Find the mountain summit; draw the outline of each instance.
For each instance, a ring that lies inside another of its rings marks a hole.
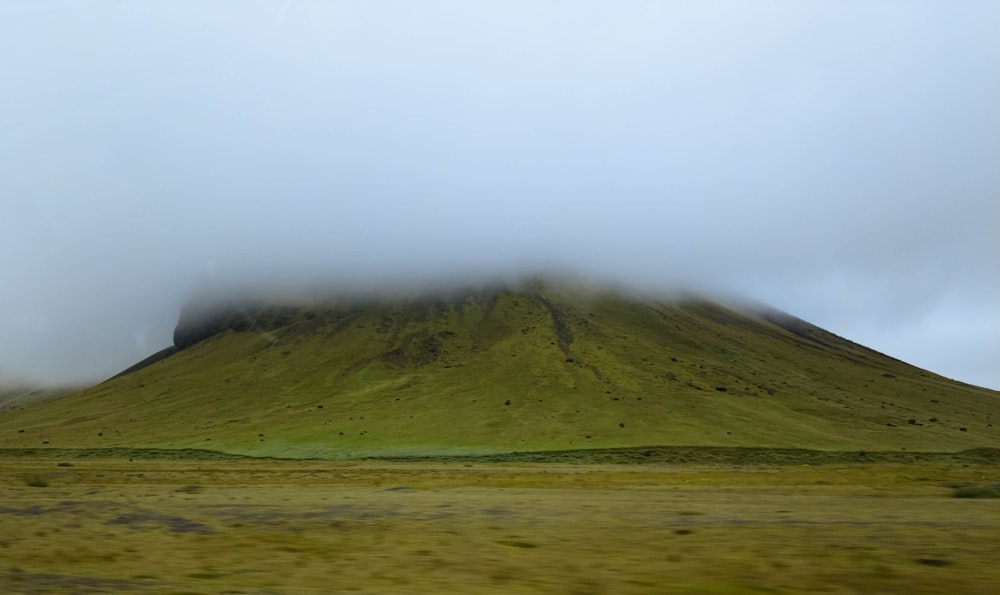
[[[0,447],[98,448],[119,447],[200,448],[252,455],[306,457],[457,454],[649,446],[792,447],[828,450],[890,450],[951,451],[1000,445],[1000,427],[993,427],[992,412],[999,410],[1000,394],[943,378],[856,344],[789,315],[765,308],[741,308],[698,298],[651,299],[608,290],[573,289],[539,282],[401,297],[338,298],[306,303],[254,303],[196,302],[185,308],[174,335],[176,345],[101,385],[56,400],[6,413],[0,419]]]

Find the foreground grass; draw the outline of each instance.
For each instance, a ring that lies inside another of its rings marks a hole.
[[[646,447],[514,452],[487,454],[372,456],[362,459],[405,462],[549,463],[590,464],[691,464],[758,465],[821,465],[855,463],[957,463],[1000,464],[1000,448],[981,448],[955,452],[880,451],[826,451],[791,448],[749,448],[686,446],[648,446]],[[0,457],[67,458],[118,458],[141,459],[221,460],[271,459],[204,449],[115,448],[0,448]],[[326,460],[337,460],[339,457],[316,457]]]
[[[995,465],[972,463],[789,465],[610,465],[453,462],[341,462],[264,460],[68,459],[19,457],[0,460],[0,591],[23,593],[131,592],[180,593],[447,593],[718,593],[803,592],[994,593],[1000,580],[994,557],[1000,542],[1000,500],[953,498],[953,485],[993,485],[999,480]],[[28,487],[25,477],[44,479],[47,487]]]

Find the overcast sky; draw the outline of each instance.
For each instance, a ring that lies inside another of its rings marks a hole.
[[[63,382],[98,380],[167,345],[182,302],[198,287],[256,278],[278,285],[322,278],[338,284],[554,267],[651,288],[682,286],[742,294],[777,307],[872,348],[955,379],[1000,388],[1000,2],[897,1],[543,2],[69,1],[0,0],[0,374]]]

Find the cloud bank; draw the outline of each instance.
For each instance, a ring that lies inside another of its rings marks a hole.
[[[321,281],[345,286],[411,279],[497,274],[551,267],[651,288],[689,287],[748,295],[903,360],[967,382],[1000,388],[1000,72],[1000,40],[990,28],[1000,16],[996,3],[850,2],[831,4],[779,2],[496,2],[263,2],[21,3],[0,7],[0,64],[5,92],[0,95],[0,371],[53,382],[98,380],[167,345],[182,302],[205,284],[259,283],[283,288]]]

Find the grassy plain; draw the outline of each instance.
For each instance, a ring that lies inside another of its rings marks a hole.
[[[1000,471],[991,464],[946,462],[813,465],[651,464],[636,465],[278,460],[176,460],[25,457],[0,458],[0,591],[7,593],[529,593],[996,593],[1000,588],[1000,499],[955,499],[953,485],[1000,483]]]

